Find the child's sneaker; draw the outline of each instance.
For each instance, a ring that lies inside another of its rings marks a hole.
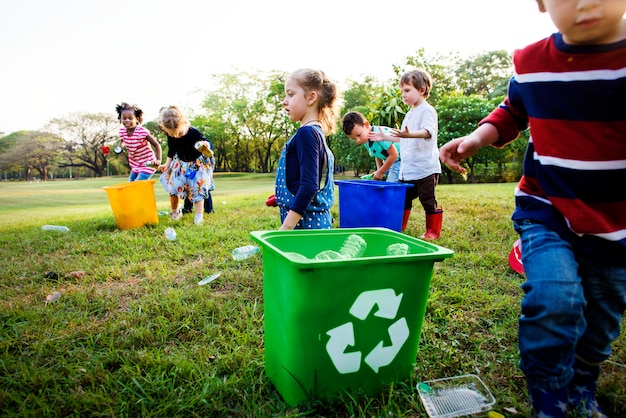
[[[182,212],[178,209],[176,210],[171,212],[170,215],[170,219],[174,221],[177,221],[181,219],[182,217]]]
[[[194,216],[194,224],[197,225],[202,225],[204,222],[203,215],[201,214]]]

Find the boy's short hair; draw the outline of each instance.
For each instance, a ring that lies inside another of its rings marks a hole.
[[[360,125],[364,127],[367,120],[362,113],[355,111],[351,111],[344,115],[342,123],[343,132],[347,135],[350,136],[353,130],[355,125]]]
[[[428,98],[429,97],[433,84],[431,75],[427,71],[423,69],[414,69],[416,70],[409,71],[403,74],[400,80],[400,85],[409,84],[419,90],[425,88],[424,98]]]

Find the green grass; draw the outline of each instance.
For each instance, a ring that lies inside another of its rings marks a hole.
[[[125,182],[125,177],[39,183],[0,183],[0,319],[0,416],[98,416],[125,417],[224,416],[241,417],[258,416],[418,417],[426,416],[414,386],[418,381],[474,373],[480,375],[498,399],[495,409],[507,416],[528,415],[524,378],[517,366],[517,323],[523,278],[508,268],[507,254],[516,237],[509,220],[513,205],[513,184],[467,185],[439,185],[438,197],[445,210],[442,237],[436,243],[455,251],[454,257],[436,264],[413,375],[369,398],[348,392],[334,401],[319,401],[297,407],[288,407],[264,374],[262,256],[236,262],[229,256],[232,248],[250,243],[249,231],[278,229],[278,209],[265,207],[264,201],[273,190],[273,175],[217,174],[214,196],[215,214],[205,216],[205,225],[196,228],[188,214],[178,224],[161,215],[158,224],[132,230],[118,230],[103,186]],[[621,333],[599,385],[599,399],[611,416],[626,416],[626,336]],[[423,231],[423,215],[415,209],[406,233],[418,237]],[[168,211],[168,198],[159,183],[155,184],[158,211]],[[69,226],[70,233],[42,232],[43,223]],[[207,286],[197,286],[198,280],[221,270],[221,277]],[[164,228],[172,226],[179,234],[175,242],[163,238]],[[46,297],[56,291],[62,292],[60,299],[47,304]],[[59,274],[58,281],[43,277],[49,271]],[[68,273],[82,271],[85,276],[76,278]]]

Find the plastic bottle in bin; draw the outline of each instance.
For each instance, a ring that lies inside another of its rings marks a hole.
[[[332,250],[324,250],[316,255],[315,258],[317,260],[331,260],[346,259],[343,255],[336,251]]]
[[[315,259],[320,260],[325,260],[348,259],[361,257],[365,252],[367,244],[363,238],[357,235],[353,234],[347,237],[339,251],[329,250],[322,251],[315,256]]]
[[[260,251],[260,247],[253,245],[247,245],[245,246],[239,247],[232,250],[232,255],[233,259],[238,261],[246,259],[256,254]]]
[[[352,234],[346,238],[339,252],[341,254],[346,258],[356,258],[360,257],[364,254],[367,247],[367,244],[363,238],[358,235]]]
[[[404,243],[395,243],[389,245],[386,250],[386,254],[389,255],[405,255],[409,253],[409,248],[408,244]]]

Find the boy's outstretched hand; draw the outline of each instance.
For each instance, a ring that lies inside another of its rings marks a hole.
[[[409,138],[410,136],[410,132],[408,126],[402,130],[393,128],[392,131],[392,136],[400,138]]]
[[[454,139],[445,144],[440,148],[439,155],[440,160],[451,170],[461,173],[465,173],[466,169],[460,165],[460,161],[474,154],[478,149],[473,152],[468,152],[468,148],[472,149],[471,145],[471,140],[469,136]]]
[[[370,131],[368,134],[368,140],[375,141],[383,141],[387,139],[385,135],[382,131],[374,132],[375,131]]]
[[[498,139],[498,133],[496,129],[493,125],[487,123],[482,125],[469,135],[452,140],[440,147],[439,158],[449,169],[461,173],[466,173],[466,169],[460,165],[460,161],[473,155],[484,146],[492,144]]]

